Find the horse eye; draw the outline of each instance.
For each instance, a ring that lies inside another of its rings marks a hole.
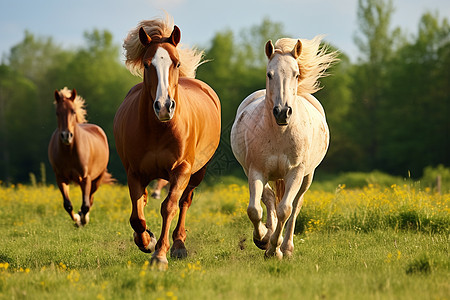
[[[144,62],[144,68],[147,69],[149,68],[149,64],[146,62]]]
[[[272,79],[273,76],[272,75],[269,71],[267,74],[268,79]]]
[[[181,65],[180,62],[178,62],[176,67],[179,68],[180,68]]]

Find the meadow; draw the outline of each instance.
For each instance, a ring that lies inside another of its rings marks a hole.
[[[305,197],[305,203],[297,221],[294,256],[287,260],[265,259],[263,253],[252,243],[252,226],[246,215],[248,191],[245,181],[225,178],[213,184],[202,184],[197,190],[187,218],[187,238],[188,258],[184,260],[169,259],[169,269],[163,272],[152,269],[149,263],[150,255],[140,252],[132,240],[132,230],[128,221],[131,209],[127,187],[120,185],[102,186],[96,194],[89,225],[83,228],[75,228],[63,207],[60,193],[55,185],[13,185],[0,187],[0,299],[167,299],[449,299],[450,292],[449,225],[450,192],[439,193],[407,181],[384,185],[370,183],[358,188],[349,188],[344,182],[329,189],[315,183]],[[150,199],[145,211],[149,228],[159,235],[161,219],[159,212],[160,200]],[[71,186],[71,198],[75,207],[79,208],[81,196],[78,186]]]

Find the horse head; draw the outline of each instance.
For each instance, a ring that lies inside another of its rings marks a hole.
[[[144,73],[144,82],[145,88],[150,95],[153,101],[153,108],[157,118],[163,122],[169,121],[173,118],[176,106],[176,98],[179,75],[180,61],[179,55],[176,48],[180,40],[181,36],[180,29],[175,25],[169,38],[163,38],[159,36],[154,36],[150,37],[145,31],[142,26],[139,31],[139,38],[142,45],[147,48],[143,57]]]
[[[72,144],[74,135],[75,124],[77,123],[77,117],[76,106],[74,100],[76,99],[77,93],[75,89],[73,89],[70,97],[66,97],[68,96],[62,92],[55,90],[56,112],[58,123],[59,136],[63,144],[68,145]]]
[[[266,101],[269,101],[273,108],[272,110],[276,123],[281,126],[287,126],[293,111],[293,104],[297,96],[297,87],[300,75],[299,65],[298,67],[297,59],[300,55],[302,48],[302,44],[299,39],[290,53],[283,53],[276,48],[275,50],[271,40],[266,43],[265,52],[268,59],[266,82]]]

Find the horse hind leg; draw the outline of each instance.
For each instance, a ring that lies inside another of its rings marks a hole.
[[[90,219],[89,214],[90,216],[90,210],[92,207],[94,200],[94,194],[97,190],[101,183],[102,179],[101,177],[100,177],[95,180],[91,182],[91,186],[89,194],[89,202],[88,200],[89,205],[82,205],[82,209],[77,213],[80,217],[80,221],[82,226],[84,226],[88,224]],[[83,211],[83,207],[85,207],[84,212]],[[85,200],[82,202],[85,203]]]
[[[187,212],[192,202],[193,197],[194,193],[194,189],[200,184],[204,177],[206,173],[206,164],[204,167],[192,175],[189,181],[188,185],[184,191],[182,197],[180,198],[179,205],[180,212],[176,228],[174,230],[172,236],[173,240],[173,244],[171,248],[171,257],[176,258],[183,258],[187,257],[187,251],[185,245],[186,236],[185,223]]]
[[[151,195],[152,198],[156,199],[160,199],[162,189],[168,184],[168,183],[169,182],[163,179],[158,179],[155,184],[154,187],[154,189]]]

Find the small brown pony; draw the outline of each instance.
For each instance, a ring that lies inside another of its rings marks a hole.
[[[81,226],[86,225],[89,221],[89,210],[93,203],[93,195],[102,182],[109,183],[114,181],[106,169],[109,157],[109,151],[107,138],[103,130],[99,126],[87,123],[85,118],[86,112],[84,108],[84,100],[79,96],[77,96],[76,90],[71,91],[66,88],[59,91],[55,90],[54,97],[55,95],[56,112],[58,123],[58,127],[54,132],[51,138],[48,149],[49,160],[53,168],[56,178],[57,184],[62,194],[64,202],[64,207],[74,221],[76,226]],[[82,203],[80,212],[74,214],[72,204],[69,198],[69,182],[74,182],[81,186],[82,194]]]
[[[171,256],[177,258],[183,258],[187,256],[185,245],[186,234],[185,227],[186,213],[192,201],[193,191],[203,179],[207,164],[213,155],[219,143],[220,135],[220,103],[216,94],[207,84],[193,78],[197,67],[200,63],[202,53],[191,49],[177,47],[181,36],[179,28],[173,25],[173,21],[167,18],[140,22],[139,26],[130,32],[124,43],[127,58],[126,63],[131,72],[143,74],[143,82],[135,86],[130,90],[117,112],[114,121],[114,133],[117,150],[126,171],[132,206],[130,223],[134,231],[134,241],[143,252],[150,253],[154,251],[150,262],[162,270],[168,267],[167,253],[170,247],[169,238],[170,226],[179,206],[180,211],[177,225],[172,235],[173,241]],[[146,188],[150,181],[158,178],[168,180],[170,184],[168,195],[161,205],[162,225],[160,239],[156,242],[155,236],[146,226],[144,211],[148,195]]]

